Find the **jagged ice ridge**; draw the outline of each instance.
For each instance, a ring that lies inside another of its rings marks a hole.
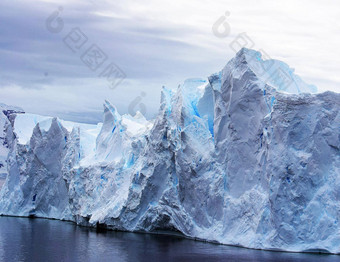
[[[4,132],[0,135],[4,145],[0,152],[0,159],[3,163],[1,173],[6,167],[7,179],[0,193],[0,215],[33,216],[70,220],[82,225],[107,227],[111,229],[142,232],[175,231],[189,237],[252,248],[291,251],[320,251],[340,254],[340,94],[331,92],[316,94],[316,87],[305,83],[284,63],[276,60],[262,61],[261,53],[243,48],[220,72],[205,79],[189,79],[176,90],[163,89],[161,93],[161,104],[157,118],[149,122],[139,112],[134,116],[119,114],[116,108],[106,101],[104,105],[104,122],[96,126],[68,122],[53,118],[19,113],[23,110],[6,110],[2,107],[0,118]]]

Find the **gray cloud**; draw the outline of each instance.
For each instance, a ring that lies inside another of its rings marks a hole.
[[[104,99],[116,104],[120,113],[126,113],[129,103],[144,90],[147,94],[143,101],[147,106],[147,116],[152,117],[158,109],[160,91],[162,84],[174,88],[188,77],[205,77],[221,69],[234,54],[228,45],[238,33],[245,31],[255,40],[257,49],[264,48],[273,58],[283,58],[287,63],[296,68],[301,75],[312,81],[324,90],[329,89],[337,92],[339,80],[329,72],[339,70],[339,53],[331,55],[326,41],[339,44],[339,37],[332,31],[340,28],[332,25],[333,5],[323,11],[328,20],[320,27],[310,18],[301,13],[301,17],[294,13],[288,5],[294,2],[289,0],[286,6],[264,1],[255,7],[247,0],[242,3],[236,0],[218,1],[213,4],[208,1],[203,1],[199,4],[194,1],[181,2],[168,1],[164,4],[154,0],[143,3],[133,0],[112,2],[108,1],[5,1],[0,2],[0,53],[0,102],[21,106],[29,112],[62,116],[66,119],[93,122],[98,121]],[[110,62],[117,64],[128,76],[115,90],[111,90],[105,80],[98,77],[99,71],[93,72],[81,61],[80,56],[92,44],[96,44],[104,51],[108,58],[103,67]],[[79,27],[89,40],[79,52],[73,53],[61,40],[75,27]],[[211,32],[211,26],[226,10],[230,10],[231,35],[224,39],[217,39]],[[65,25],[59,34],[51,34],[45,27],[45,20],[60,6],[64,7],[61,15]],[[309,1],[309,7],[314,11],[316,3]],[[330,37],[326,40],[319,39],[320,35]],[[289,39],[290,43],[282,44],[283,39]],[[315,57],[315,49],[320,53],[320,57]],[[284,30],[283,34],[278,34],[278,28]],[[330,32],[324,32],[328,24]],[[316,49],[324,43],[325,47]],[[281,23],[285,23],[285,27],[281,27]]]

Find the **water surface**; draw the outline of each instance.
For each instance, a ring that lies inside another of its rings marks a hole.
[[[153,262],[180,261],[193,261],[197,262],[204,261],[273,261],[277,262],[284,261],[327,262],[340,261],[340,256],[288,253],[261,251],[200,242],[173,236],[139,234],[120,232],[96,232],[96,230],[77,226],[72,223],[53,220],[20,218],[6,217],[0,217],[0,261],[78,261],[112,261],[116,262],[127,261],[137,262],[142,261]]]

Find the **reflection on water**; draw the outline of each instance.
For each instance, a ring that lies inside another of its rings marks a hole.
[[[272,261],[303,261],[307,262],[320,261],[340,261],[340,256],[303,254],[260,251],[212,244],[183,239],[179,237],[118,232],[105,232],[97,233],[95,230],[76,226],[69,222],[39,219],[0,217],[0,261],[113,261],[117,262],[124,261],[131,261],[135,262],[142,261],[161,262],[170,261]]]

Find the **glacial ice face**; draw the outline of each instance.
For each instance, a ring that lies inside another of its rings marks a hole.
[[[25,112],[20,108],[6,105],[0,103],[0,190],[8,173],[7,160],[10,151],[14,144],[15,136],[13,132],[13,126],[15,118],[18,114]]]
[[[12,152],[11,151],[8,158],[9,170],[9,174],[5,184],[1,192],[1,196],[10,200],[2,203],[2,211],[9,215],[22,215],[27,216],[31,215],[43,217],[58,218],[63,218],[67,219],[71,218],[68,203],[67,185],[61,175],[64,163],[68,163],[63,158],[66,151],[69,135],[65,128],[63,128],[57,120],[53,119],[50,127],[48,131],[40,129],[39,124],[34,128],[32,136],[28,145],[24,145],[16,144]]]
[[[0,134],[0,179],[4,179],[7,175],[7,157],[9,152],[8,143],[6,138],[7,134],[7,130],[6,130],[10,124],[10,123],[6,115],[1,111],[0,114],[0,129],[1,127]]]
[[[38,122],[28,143],[19,143],[14,139],[9,156],[8,177],[0,195],[0,214],[49,217],[72,220],[79,224],[91,226],[103,226],[119,230],[153,232],[160,230],[178,231],[190,237],[253,248],[298,251],[318,250],[340,254],[339,220],[340,216],[340,95],[336,93],[311,94],[303,93],[313,89],[285,67],[297,89],[286,87],[282,93],[285,75],[278,74],[274,82],[268,81],[257,70],[263,60],[252,61],[255,51],[243,49],[220,72],[205,79],[188,79],[174,91],[163,88],[158,116],[152,121],[147,121],[139,112],[135,116],[121,115],[107,100],[104,105],[104,120],[99,133],[97,128],[80,126],[73,123],[73,128],[65,128],[65,123],[57,119],[51,119],[49,125],[43,129]],[[90,149],[83,150],[92,134]]]

